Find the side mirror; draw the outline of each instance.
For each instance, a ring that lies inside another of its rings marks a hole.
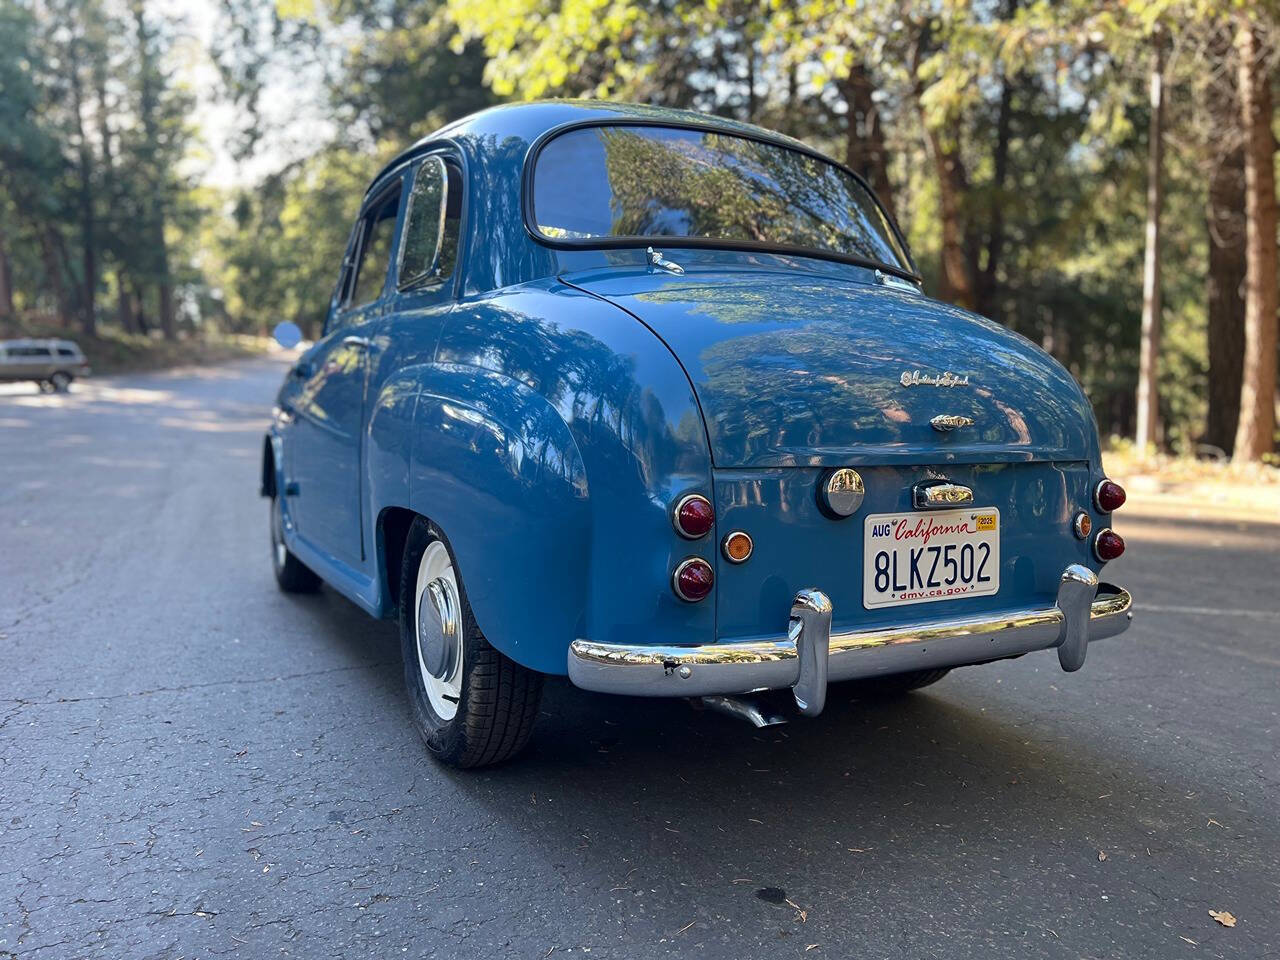
[[[273,331],[272,336],[279,345],[285,349],[293,349],[302,341],[303,337],[302,331],[297,324],[287,321],[277,324]]]

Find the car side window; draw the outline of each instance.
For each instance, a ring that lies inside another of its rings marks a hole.
[[[381,295],[387,276],[399,202],[399,190],[394,190],[382,198],[366,215],[349,306],[358,307],[373,302]]]
[[[461,178],[457,166],[433,155],[422,162],[417,170],[410,195],[401,247],[401,260],[398,272],[398,287],[402,290],[441,281],[452,275],[457,257],[461,210]]]

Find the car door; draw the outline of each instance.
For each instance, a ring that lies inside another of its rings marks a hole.
[[[398,178],[368,202],[357,227],[327,319],[324,335],[295,367],[295,376],[302,381],[293,403],[289,462],[293,473],[291,511],[301,537],[325,555],[359,571],[365,566],[363,501],[364,427],[367,415],[368,382],[388,293],[388,271],[393,258],[402,187]]]

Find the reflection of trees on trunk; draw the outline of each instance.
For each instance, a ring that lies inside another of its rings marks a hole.
[[[707,324],[726,325],[712,344],[687,361],[719,457],[741,457],[744,464],[805,457],[826,448],[937,443],[928,419],[941,410],[973,417],[978,423],[961,439],[1000,448],[1083,453],[1082,426],[1088,417],[1070,376],[1006,335],[961,313],[922,301],[885,303],[874,288],[838,296],[826,285],[789,283],[779,279],[748,281],[718,275],[702,287],[636,295],[633,310],[657,323],[687,329]],[[970,389],[902,388],[898,378],[902,370],[919,367],[939,372],[947,365],[975,377]]]

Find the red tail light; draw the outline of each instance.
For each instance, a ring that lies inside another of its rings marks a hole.
[[[691,557],[682,561],[676,568],[673,574],[673,590],[679,598],[688,602],[697,602],[706,598],[710,593],[714,585],[714,576],[712,568],[706,560],[698,557]]]
[[[1096,557],[1103,562],[1111,561],[1121,556],[1125,549],[1125,543],[1122,537],[1109,528],[1105,528],[1097,534],[1093,546]]]
[[[1098,510],[1105,513],[1110,513],[1119,508],[1126,502],[1127,495],[1123,487],[1109,479],[1103,479],[1097,485],[1094,492],[1094,501]]]
[[[704,496],[697,494],[689,494],[679,500],[673,512],[673,523],[676,530],[681,536],[690,539],[698,539],[709,533],[714,525],[714,510],[710,501]]]

